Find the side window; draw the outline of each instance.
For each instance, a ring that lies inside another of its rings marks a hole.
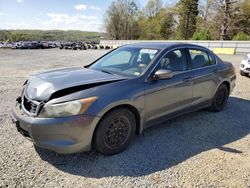
[[[192,63],[192,68],[194,69],[203,67],[208,66],[214,64],[213,62],[214,62],[211,56],[209,56],[207,52],[201,50],[195,49],[190,49],[187,51],[189,51]]]
[[[171,52],[170,52],[163,57],[160,63],[160,69],[164,69],[173,71],[174,72],[183,71],[187,70],[187,64],[186,60],[185,55],[182,50],[175,50]]]

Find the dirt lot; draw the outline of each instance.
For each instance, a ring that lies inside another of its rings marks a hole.
[[[242,56],[222,56],[223,59],[233,62],[237,70],[237,85],[230,98],[228,104],[223,112],[213,113],[203,110],[177,118],[147,130],[142,135],[137,137],[129,148],[121,154],[109,157],[105,157],[93,152],[70,155],[59,155],[53,152],[35,148],[33,144],[19,134],[10,120],[9,115],[24,82],[31,74],[51,69],[66,67],[80,66],[93,60],[107,51],[102,50],[72,51],[54,49],[52,50],[26,50],[22,51],[8,50],[0,50],[0,134],[0,187],[128,187],[250,187],[250,78],[242,77],[238,74],[239,70],[239,63]]]

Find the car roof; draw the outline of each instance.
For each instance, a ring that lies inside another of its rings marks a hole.
[[[162,49],[160,50],[168,48],[185,47],[196,47],[205,49],[207,49],[202,46],[197,45],[188,43],[178,42],[139,42],[141,43],[137,43],[127,44],[123,46],[126,47],[132,47],[143,48],[147,48]]]

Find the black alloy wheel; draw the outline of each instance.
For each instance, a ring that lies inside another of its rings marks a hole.
[[[99,124],[96,129],[94,137],[94,147],[98,152],[103,154],[106,155],[112,155],[118,153],[122,151],[128,146],[132,139],[135,134],[136,125],[136,121],[133,113],[129,110],[125,108],[121,108],[113,110],[106,115],[104,117]]]
[[[211,107],[211,111],[218,112],[222,111],[224,108],[227,102],[229,96],[229,92],[228,88],[225,84],[221,84],[223,85],[220,85],[216,93],[213,98]]]

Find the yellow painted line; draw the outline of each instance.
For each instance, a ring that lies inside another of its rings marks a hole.
[[[216,54],[224,54],[231,55],[235,54],[235,48],[214,48],[213,52]]]

